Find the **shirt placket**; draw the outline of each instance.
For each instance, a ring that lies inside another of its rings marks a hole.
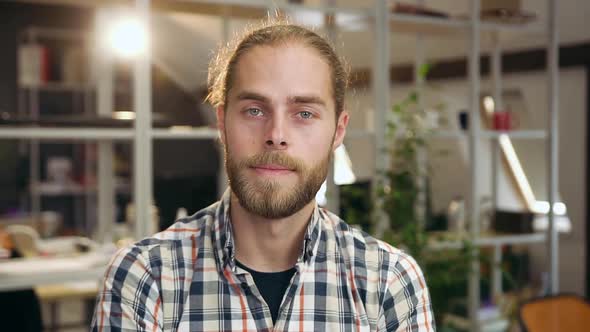
[[[262,307],[264,315],[264,321],[255,320],[256,327],[258,331],[269,331],[273,326],[271,313],[269,308],[258,288],[256,285],[252,276],[249,272],[243,270],[243,269],[236,267],[236,277],[240,282],[240,289],[246,298],[248,303],[247,304],[250,311],[251,315],[257,308],[251,306],[252,299],[255,304]]]
[[[278,316],[272,331],[286,331],[288,326],[292,323],[289,319],[293,319],[294,316],[292,312],[290,312],[298,293],[300,292],[300,288],[304,281],[304,275],[305,267],[306,263],[303,261],[303,257],[301,257],[296,266],[296,271],[286,291],[280,306]]]

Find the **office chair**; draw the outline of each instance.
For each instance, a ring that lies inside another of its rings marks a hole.
[[[569,332],[586,331],[590,331],[590,303],[580,296],[569,294],[559,294],[561,295],[550,296],[534,299],[521,305],[519,312],[519,317],[521,325],[523,331],[534,332],[550,332],[565,331]]]

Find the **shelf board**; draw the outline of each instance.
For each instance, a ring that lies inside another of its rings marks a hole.
[[[546,239],[546,233],[531,233],[533,234],[491,235],[485,235],[478,238],[474,243],[479,247],[484,247],[508,245],[518,245],[540,243],[544,242]],[[429,245],[429,249],[457,249],[462,248],[463,244],[461,240],[443,240],[439,241],[435,241]]]
[[[97,128],[93,127],[85,128],[54,127],[50,128],[36,127],[18,127],[0,126],[0,139],[29,139],[52,140],[131,140],[134,136],[134,130],[122,128]]]
[[[26,127],[0,126],[0,139],[29,139],[52,140],[130,140],[134,139],[135,129],[131,128],[111,128],[89,127],[72,128],[70,127],[54,127],[50,128],[38,127]],[[151,134],[154,139],[215,139],[219,136],[216,129],[201,127],[195,127],[191,129],[177,128],[172,127],[168,129],[157,128],[151,129]]]
[[[467,132],[463,131],[451,130],[434,130],[426,135],[427,138],[435,139],[446,138],[456,138],[461,139],[467,137]],[[360,130],[347,130],[345,137],[345,140],[350,139],[357,139],[361,138],[374,137],[375,133],[371,131],[365,130]],[[404,137],[400,134],[396,136],[396,139],[400,139]]]
[[[340,14],[349,18],[356,17],[357,19],[361,18],[365,19],[371,16],[372,12],[370,8],[349,7],[343,6],[336,6],[308,4],[282,3],[275,5],[280,9],[296,12],[312,12],[320,14],[329,14],[338,15]]]
[[[393,32],[412,33],[423,33],[429,35],[449,35],[458,34],[465,31],[469,28],[469,21],[464,19],[432,17],[408,14],[392,13],[390,16],[390,27]]]
[[[546,33],[546,27],[542,25],[539,21],[535,21],[528,23],[517,24],[513,23],[503,23],[488,21],[481,21],[480,26],[481,30],[487,32],[520,32],[524,33],[541,34]]]
[[[46,196],[81,196],[96,193],[99,189],[95,186],[91,186],[85,187],[81,185],[77,184],[73,184],[63,185],[46,182],[43,182],[31,187],[31,193]],[[129,193],[131,190],[131,186],[127,183],[117,183],[115,186],[116,191],[120,193]]]
[[[204,15],[221,16],[227,16],[235,18],[254,19],[261,19],[267,17],[270,3],[265,0],[211,0],[191,3],[179,1],[160,0],[152,2],[155,9],[189,12]],[[354,24],[356,22],[362,22],[367,23],[366,19],[371,16],[371,11],[367,8],[343,7],[304,4],[278,3],[273,2],[271,10],[275,8],[297,18],[297,14],[311,14],[311,21],[316,21],[318,15],[336,15],[335,21],[339,29],[350,30],[358,30]],[[319,22],[324,21],[323,16]]]
[[[448,18],[396,13],[390,14],[390,27],[393,32],[410,33],[422,33],[426,35],[458,35],[468,33],[471,26],[471,22],[469,18],[463,17],[448,17]],[[480,21],[480,32],[512,32],[535,33],[544,33],[546,28],[538,22],[525,23],[521,24],[513,23],[506,23],[486,21]]]
[[[226,16],[234,18],[251,19],[262,19],[266,17],[270,6],[287,11],[311,11],[328,14],[359,14],[368,15],[369,9],[348,8],[329,6],[306,5],[270,2],[266,0],[219,0],[191,1],[151,0],[151,6],[156,10],[181,12],[222,17]],[[29,2],[46,3],[69,5],[75,4],[79,6],[97,7],[105,5],[105,2],[113,5],[118,4],[128,5],[134,3],[129,0],[88,0],[84,1],[72,0],[25,0]]]
[[[463,138],[467,137],[467,132],[465,131],[453,130],[433,130],[428,136],[431,138]]]
[[[20,84],[19,88],[30,91],[35,90],[41,91],[70,92],[86,92],[94,88],[94,84],[84,83],[73,83],[51,82],[44,82],[46,83],[32,84]]]
[[[66,195],[71,196],[84,195],[90,192],[90,188],[84,187],[80,185],[76,184],[60,185],[51,183],[43,182],[35,186],[31,186],[31,192],[35,194],[46,196],[61,196]]]
[[[487,130],[483,130],[480,135],[480,137],[485,138],[491,138],[496,139],[504,135],[512,139],[547,139],[547,134],[545,130],[519,130],[503,131]],[[428,134],[427,133],[427,137],[436,139],[441,138],[454,138],[463,139],[469,137],[469,131],[459,130],[434,130]]]
[[[546,130],[513,130],[507,131],[487,130],[483,130],[482,133],[482,137],[489,138],[493,138],[497,139],[503,135],[505,135],[512,139],[546,139],[548,136]]]
[[[159,0],[153,0],[152,7],[158,10],[169,11],[178,11],[188,13],[192,13],[204,15],[219,16],[219,17],[226,16],[234,18],[251,19],[260,19],[266,17],[267,13],[267,8],[269,3],[263,0],[223,0],[193,1],[181,1]]]
[[[493,246],[515,244],[513,245],[524,244],[528,244],[541,243],[546,240],[546,233],[534,233],[532,234],[527,234],[505,235],[485,236],[478,239],[476,242],[479,246]]]

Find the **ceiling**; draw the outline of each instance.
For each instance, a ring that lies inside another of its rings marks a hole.
[[[250,22],[245,18],[260,15],[260,11],[244,10],[244,7],[231,8],[207,5],[195,0],[171,1],[152,0],[156,7],[166,10],[156,11],[152,20],[154,56],[154,62],[188,92],[205,86],[209,60],[224,39],[237,33]],[[366,24],[359,29],[357,24],[349,24],[343,29],[338,29],[335,39],[335,44],[340,54],[345,57],[353,69],[370,68],[373,60],[375,45],[370,25]],[[590,15],[590,1],[585,0],[571,1],[556,1],[558,5],[558,21],[560,44],[584,43],[590,41],[590,30],[586,20]],[[469,46],[468,34],[449,36],[440,33],[432,35],[425,34],[422,43],[426,60],[434,60],[456,58],[466,56]],[[392,64],[408,64],[414,61],[417,42],[416,34],[392,32],[390,51]],[[547,33],[502,32],[500,36],[501,44],[504,51],[537,48],[542,47],[547,39]],[[443,11],[452,16],[468,14],[470,0],[432,0],[424,2],[434,9]],[[541,27],[546,21],[548,0],[520,0],[522,9],[535,14],[538,18],[535,24]],[[333,3],[340,6],[372,9],[375,0],[304,0],[307,4]],[[80,0],[11,0],[23,2],[75,4],[87,6],[91,5],[98,6],[107,3],[134,3],[129,0],[84,1]],[[321,14],[305,12],[295,15],[294,21],[323,22]],[[484,52],[490,49],[490,35],[482,35],[481,47]],[[224,18],[218,14],[224,11],[233,16]],[[272,0],[280,3],[288,0]],[[417,1],[405,0],[405,4]]]
[[[207,64],[214,51],[224,39],[224,25],[230,37],[239,32],[249,21],[245,19],[226,19],[225,24],[223,18],[191,13],[167,12],[154,20],[154,37],[155,53],[172,61],[166,61],[176,72],[186,74],[182,85],[188,88],[203,86],[206,81]],[[560,44],[584,43],[590,41],[590,30],[586,20],[590,15],[590,1],[558,1],[558,21]],[[338,30],[335,43],[338,50],[348,61],[352,68],[371,68],[375,47],[370,26],[365,28],[357,31]],[[466,56],[469,48],[468,35],[446,37],[438,34],[432,36],[424,35],[423,42],[424,54],[428,60],[456,58]],[[392,32],[390,51],[392,64],[405,64],[414,62],[417,40],[415,34]],[[547,33],[503,32],[500,36],[503,51],[537,48],[542,47],[547,39]],[[433,8],[444,11],[454,16],[468,13],[470,1],[466,0],[437,0],[428,2]],[[521,0],[523,10],[534,13],[538,19],[534,24],[541,27],[547,21],[547,0]],[[371,8],[372,1],[344,0],[336,0],[337,5],[352,7]],[[317,15],[303,13],[295,17],[295,21],[318,21]],[[490,49],[491,39],[489,35],[482,35],[481,46],[484,52]],[[307,0],[306,3],[317,4],[322,0]]]

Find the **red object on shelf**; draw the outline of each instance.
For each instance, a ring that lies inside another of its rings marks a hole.
[[[43,83],[47,83],[50,79],[50,56],[49,49],[45,46],[41,45],[43,46],[40,46],[40,64],[41,62],[40,71],[40,82]]]
[[[506,131],[514,129],[519,126],[519,120],[516,115],[509,111],[496,111],[492,114],[493,124],[493,128],[496,130],[502,130]]]
[[[33,86],[46,83],[51,79],[50,66],[50,61],[51,61],[49,48],[47,46],[35,43],[21,45],[19,49],[18,62],[18,67],[19,83],[23,86]]]

